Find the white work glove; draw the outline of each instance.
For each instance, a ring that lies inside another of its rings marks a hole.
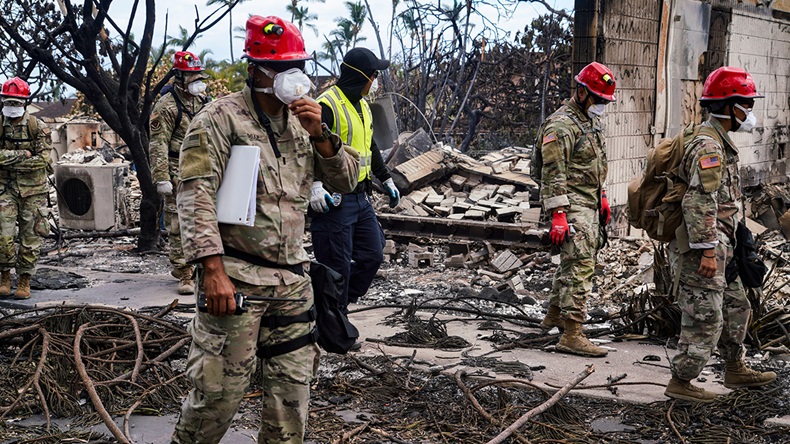
[[[173,186],[171,182],[169,181],[161,181],[156,184],[158,193],[163,196],[168,195],[172,195],[173,193]]]
[[[389,202],[391,208],[395,208],[399,204],[400,198],[400,193],[398,189],[395,185],[391,177],[383,182],[383,184],[387,193],[390,198],[390,204]]]
[[[327,213],[329,210],[334,204],[331,194],[323,187],[323,183],[320,181],[314,181],[311,191],[312,197],[311,195],[310,204],[311,208],[316,212],[321,213]]]

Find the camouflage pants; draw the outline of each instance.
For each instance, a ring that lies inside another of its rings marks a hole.
[[[724,279],[724,269],[728,261],[732,259],[733,249],[726,237],[720,236],[720,241],[716,248],[718,270],[713,278],[704,278],[698,274],[702,254],[702,250],[692,250],[682,256],[678,304],[682,312],[680,338],[678,344],[679,353],[672,359],[672,372],[674,376],[686,380],[693,380],[699,375],[710,358],[717,344],[722,359],[729,361],[740,359],[743,353],[743,342],[746,334],[751,311],[751,306],[739,277],[728,285]],[[671,260],[677,269],[677,248],[670,243]]]
[[[194,266],[187,264],[183,253],[180,226],[176,203],[176,192],[177,184],[174,183],[173,194],[165,196],[164,201],[165,225],[168,229],[169,259],[177,276],[192,276],[194,270]]]
[[[254,303],[244,315],[218,317],[198,312],[190,326],[193,342],[190,349],[186,373],[194,387],[185,400],[172,439],[174,443],[183,444],[219,443],[229,426],[249,385],[256,363],[256,352],[258,345],[272,345],[302,336],[312,330],[314,323],[298,323],[271,329],[260,324],[263,315],[293,316],[303,313],[313,304],[312,289],[308,276],[303,281],[289,286],[258,287],[233,280],[236,290],[246,294],[292,299],[305,297],[308,302],[289,302]],[[263,368],[263,406],[258,443],[273,444],[302,444],[307,419],[310,395],[310,384],[317,372],[319,363],[319,350],[317,344],[311,344],[292,352],[261,361]]]
[[[16,192],[7,189],[0,196],[0,270],[16,269],[17,274],[34,274],[44,236],[49,235],[49,224],[47,218],[48,211],[46,194],[38,194],[26,197],[21,197]],[[19,249],[17,254],[15,244],[17,236],[19,241]],[[18,237],[16,233],[17,223],[19,228]]]
[[[560,307],[564,318],[583,323],[586,319],[586,305],[588,297],[592,289],[592,280],[594,272],[596,254],[602,243],[597,209],[583,209],[573,210],[567,214],[567,220],[575,232],[571,234],[561,248],[560,253],[560,264],[555,272],[548,304]]]

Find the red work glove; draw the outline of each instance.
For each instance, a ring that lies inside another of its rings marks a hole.
[[[549,234],[552,245],[561,246],[567,238],[569,231],[569,227],[566,216],[565,211],[558,211],[553,214],[552,227]]]
[[[601,205],[599,217],[600,224],[609,224],[611,217],[611,209],[607,199],[605,191],[603,191],[601,199]]]

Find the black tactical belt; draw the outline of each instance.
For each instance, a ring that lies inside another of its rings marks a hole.
[[[258,256],[241,251],[223,244],[223,246],[226,256],[232,257],[256,265],[267,268],[271,268],[287,270],[304,277],[304,269],[303,264],[291,265],[279,264],[265,259]]]

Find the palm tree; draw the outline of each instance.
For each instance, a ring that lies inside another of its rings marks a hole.
[[[353,47],[355,47],[357,42],[361,41],[358,37],[367,15],[367,10],[361,1],[354,2],[350,1],[346,1],[345,4],[349,11],[349,20],[351,23],[351,28],[353,36]]]
[[[207,0],[206,6],[219,5],[230,7],[237,5],[245,2],[249,0]],[[232,11],[228,14],[229,22],[229,31],[230,53],[231,63],[235,63],[233,48],[233,37],[234,30],[232,16]]]
[[[287,5],[286,10],[292,13],[292,22],[298,25],[299,30],[303,32],[303,27],[306,26],[314,31],[315,35],[318,36],[318,30],[317,26],[308,22],[316,20],[318,18],[317,14],[312,14],[308,12],[308,8],[300,6]]]
[[[295,24],[298,16],[298,5],[301,0],[291,0],[291,4],[286,6],[286,10],[292,14],[290,21]],[[320,3],[325,3],[325,0],[313,0]],[[305,9],[305,13],[307,12],[307,8],[303,8]],[[306,1],[312,1],[308,0]],[[301,31],[301,25],[300,28]]]
[[[191,42],[189,46],[185,46],[191,37],[189,31],[185,28],[179,25],[179,32],[177,36],[167,35],[167,47],[175,47],[185,51],[188,47],[193,45],[197,39],[203,35],[197,37]]]

